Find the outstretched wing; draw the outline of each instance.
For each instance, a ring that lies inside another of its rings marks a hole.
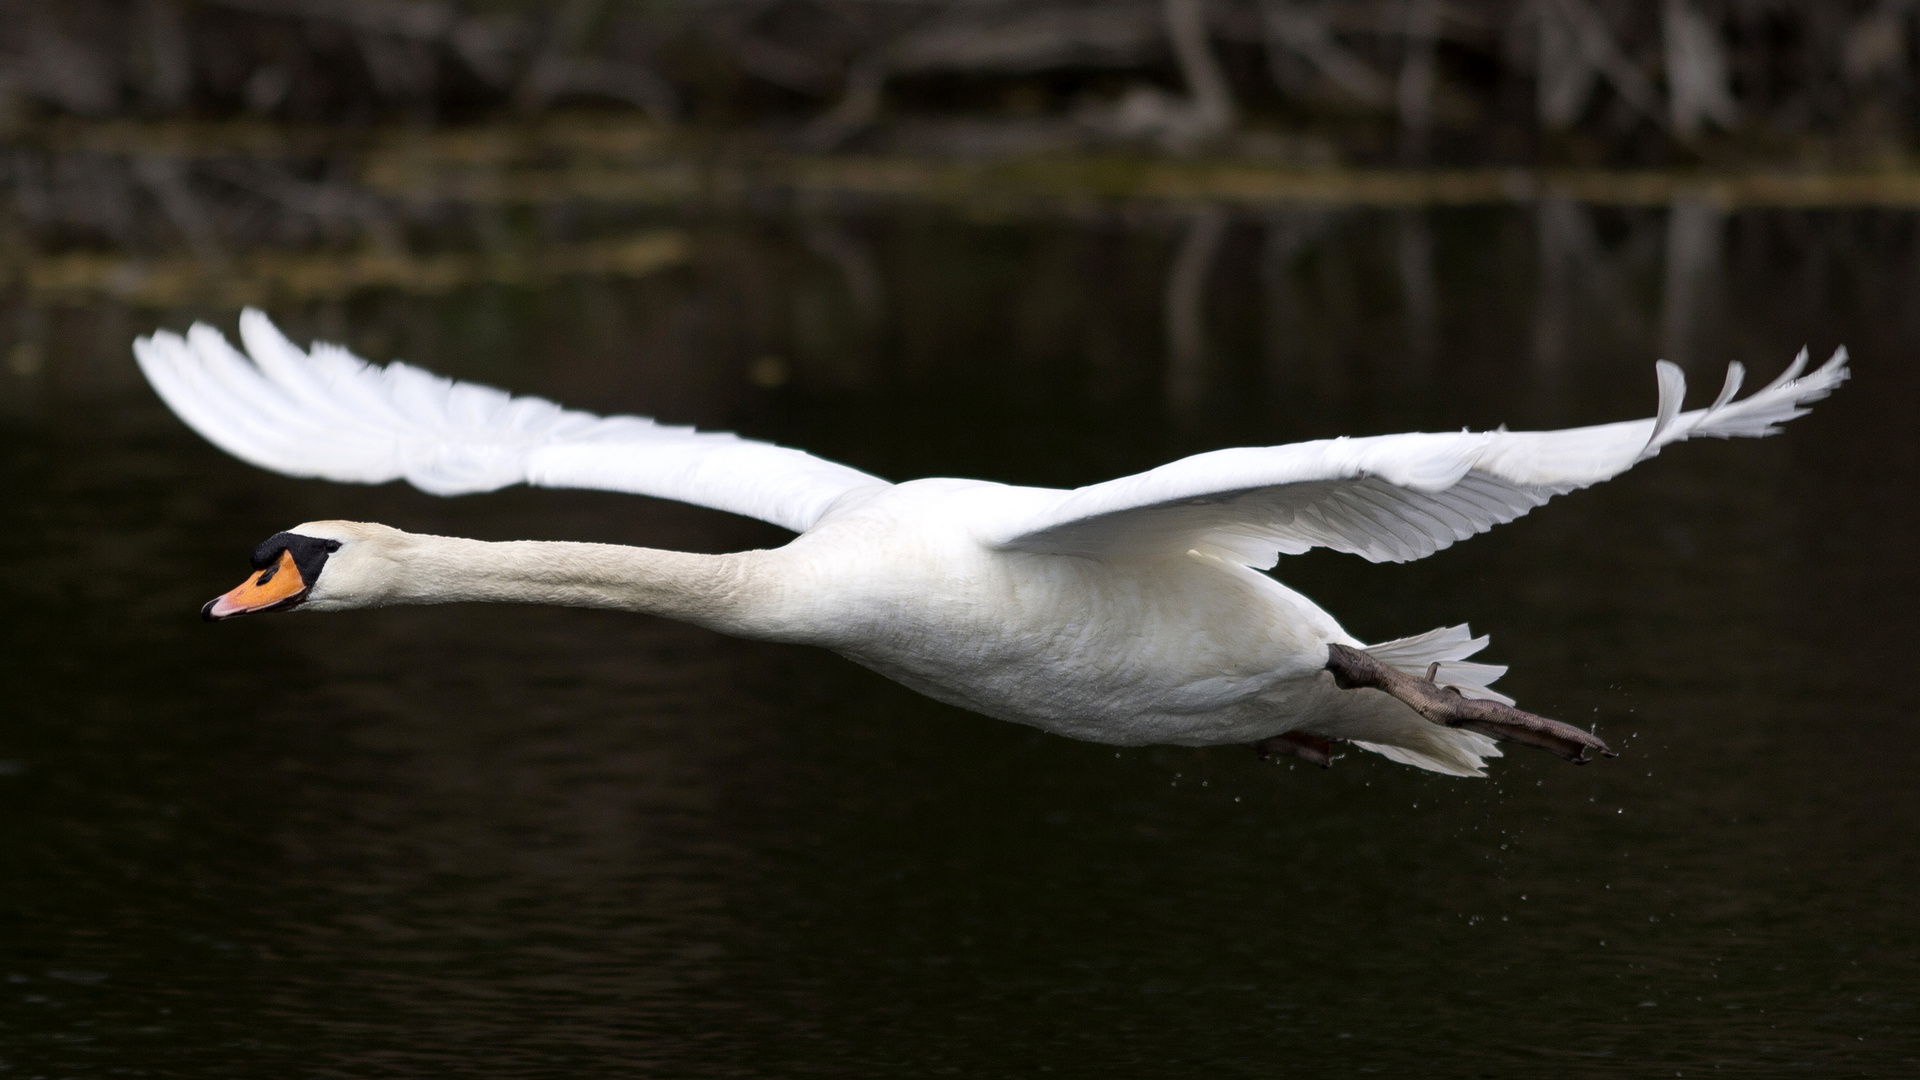
[[[638,416],[602,417],[477,384],[456,382],[396,361],[383,367],[366,363],[339,346],[316,343],[309,353],[296,348],[260,311],[248,309],[239,320],[245,356],[213,328],[197,323],[185,337],[163,331],[135,342],[134,351],[144,375],[173,411],[209,441],[251,464],[292,476],[371,484],[402,478],[425,492],[442,495],[487,491],[518,483],[547,487],[609,490],[667,498],[754,517],[804,532],[842,495],[886,481],[803,452],[726,434],[669,426]]]
[[[1744,400],[1733,400],[1745,377],[1742,365],[1731,364],[1723,390],[1709,408],[1682,413],[1685,379],[1676,365],[1658,362],[1658,414],[1651,419],[1547,432],[1424,433],[1326,440],[1274,447],[1229,449],[1197,455],[1139,474],[1069,491],[985,537],[997,549],[1092,555],[1129,551],[1206,549],[1252,566],[1271,567],[1280,556],[1323,546],[1381,563],[1415,560],[1530,511],[1554,496],[1610,479],[1672,443],[1694,437],[1759,437],[1772,434],[1849,377],[1843,348],[1805,378],[1805,350],[1777,380]]]

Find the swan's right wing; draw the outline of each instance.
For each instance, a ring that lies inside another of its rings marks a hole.
[[[1771,434],[1848,378],[1845,349],[1805,377],[1805,351],[1778,379],[1749,397],[1735,401],[1745,370],[1735,363],[1718,398],[1706,409],[1681,412],[1685,381],[1676,365],[1658,363],[1659,405],[1653,418],[1559,431],[1416,433],[1222,450],[1200,454],[1139,474],[1047,496],[984,532],[983,540],[998,549],[1082,555],[1203,549],[1254,567],[1271,568],[1279,556],[1325,547],[1379,562],[1415,560],[1526,513],[1555,496],[1612,478],[1674,442],[1697,437],[1756,437]]]
[[[164,330],[134,343],[135,358],[152,386],[177,415],[211,442],[244,461],[286,475],[366,484],[402,479],[433,495],[488,491],[514,484],[615,491],[677,500],[766,520],[798,532],[811,527],[837,499],[855,490],[887,485],[875,476],[792,449],[634,416],[602,417],[473,383],[456,382],[399,362],[372,366],[338,346],[317,343],[306,353],[287,340],[264,314],[249,308],[239,321],[248,356],[234,349],[217,330],[197,323],[184,338]]]

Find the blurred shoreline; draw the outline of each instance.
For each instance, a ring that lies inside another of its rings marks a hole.
[[[575,198],[638,203],[719,199],[767,188],[855,195],[900,195],[922,199],[1183,200],[1350,205],[1453,205],[1565,199],[1603,205],[1667,205],[1679,199],[1707,200],[1721,206],[1920,206],[1920,162],[1889,158],[1876,165],[1759,162],[1642,167],[1344,165],[1329,161],[1277,161],[1246,153],[1175,157],[1108,149],[960,157],[919,153],[797,152],[748,135],[668,129],[642,120],[575,114],[522,123],[491,123],[440,127],[394,124],[355,129],[249,121],[112,121],[51,124],[12,141],[13,150],[171,160],[352,161],[360,185],[389,195],[513,203]]]
[[[0,0],[0,141],[55,119],[256,120],[361,132],[394,122],[433,127],[534,120],[585,108],[800,150],[987,159],[1098,152],[1185,158],[1251,157],[1298,165],[1598,168],[1807,164],[1851,168],[1912,161],[1920,144],[1920,15],[1908,0],[756,0],[69,0],[59,4]]]
[[[41,302],[100,294],[155,307],[194,301],[228,305],[345,295],[366,287],[432,293],[471,284],[521,284],[578,273],[640,276],[687,259],[689,230],[704,221],[919,207],[990,220],[1165,218],[1177,224],[1199,212],[1262,214],[1291,211],[1559,204],[1629,208],[1703,207],[1722,214],[1749,209],[1920,208],[1920,168],[1830,170],[1778,167],[1641,169],[1344,167],[1213,157],[1171,158],[1103,151],[968,160],[906,154],[798,153],[751,138],[716,136],[619,117],[562,115],[531,122],[424,128],[389,124],[352,131],[251,121],[65,121],[45,125],[0,150],[0,289],[20,289]]]
[[[1920,6],[1903,1],[1729,0],[566,0],[0,0],[0,290],[35,299],[104,296],[147,305],[342,296],[370,287],[434,293],[470,284],[523,284],[581,273],[642,276],[688,260],[699,231],[749,222],[798,235],[881,211],[937,211],[973,221],[1108,221],[1206,240],[1196,221],[1366,209],[1521,206],[1552,227],[1567,205],[1703,221],[1751,209],[1920,209]],[[847,261],[847,244],[805,241],[831,263]]]

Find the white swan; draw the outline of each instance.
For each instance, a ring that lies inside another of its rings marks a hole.
[[[1378,562],[1416,560],[1573,490],[1608,479],[1686,437],[1764,437],[1848,378],[1844,349],[1804,378],[1805,352],[1773,383],[1742,401],[1739,363],[1709,408],[1682,413],[1683,374],[1660,362],[1655,418],[1559,431],[1408,434],[1206,452],[1133,476],[1063,492],[956,478],[893,483],[792,449],[625,416],[603,418],[395,364],[372,366],[331,344],[300,351],[252,309],[240,317],[245,356],[207,325],[141,339],[133,346],[142,371],[165,402],[200,434],[241,459],[284,474],[370,484],[402,478],[430,494],[474,493],[517,483],[644,493],[761,518],[800,534],[780,549],[708,555],[586,543],[469,541],[343,521],[310,522],[274,536],[253,554],[257,574],[205,607],[209,619],[284,608],[319,611],[466,600],[557,604],[655,613],[743,637],[823,646],[941,701],[1078,739],[1121,745],[1251,743],[1325,763],[1332,740],[1344,740],[1407,764],[1454,775],[1479,775],[1498,738],[1520,738],[1576,759],[1606,745],[1587,733],[1525,714],[1488,687],[1506,668],[1464,661],[1487,643],[1459,626],[1365,647],[1319,607],[1262,572],[1284,555],[1324,546]]]

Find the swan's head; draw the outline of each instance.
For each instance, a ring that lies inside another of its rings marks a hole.
[[[334,610],[381,605],[403,565],[406,533],[382,525],[340,521],[309,522],[272,536],[255,548],[250,559],[255,571],[237,587],[207,603],[202,610],[203,619],[216,621],[258,612],[296,609]]]

